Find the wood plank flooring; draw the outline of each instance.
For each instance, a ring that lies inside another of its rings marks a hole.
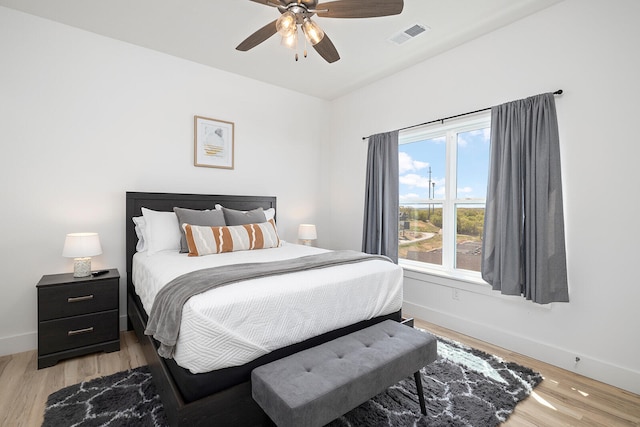
[[[531,396],[519,403],[514,412],[503,425],[504,427],[530,426],[640,426],[640,396],[629,392],[510,351],[432,324],[416,319],[415,326],[428,330],[434,334],[449,338],[500,357],[507,361],[515,362],[540,372],[545,379],[534,390]]]
[[[506,360],[522,364],[540,372],[544,377],[544,381],[534,389],[533,395],[521,402],[504,426],[640,426],[640,396],[555,367],[417,319],[416,326],[426,329],[438,335],[459,341],[468,345],[499,356]],[[37,427],[41,425],[46,401],[49,394],[66,386],[147,364],[134,332],[122,332],[121,351],[112,353],[100,353],[62,361],[53,367],[37,370],[37,352],[32,351],[0,357],[0,426],[13,426]]]
[[[37,368],[37,350],[0,357],[0,426],[23,427],[36,427],[41,426],[47,397],[53,392],[73,384],[125,370],[145,365],[146,361],[134,332],[121,332],[121,348],[120,352],[104,353],[97,353],[60,362],[55,366],[39,370]]]

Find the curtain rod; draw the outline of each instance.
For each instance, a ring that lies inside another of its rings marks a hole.
[[[400,131],[426,125],[440,122],[442,123],[446,120],[448,120],[473,114],[489,110],[493,107],[485,108],[469,112],[451,116],[414,125],[408,126],[396,130]],[[563,92],[562,88],[552,93],[555,95],[561,95]],[[362,141],[367,139],[370,137],[362,137]]]

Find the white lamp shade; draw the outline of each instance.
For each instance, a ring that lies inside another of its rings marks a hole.
[[[298,234],[298,238],[301,240],[313,240],[317,239],[317,235],[316,226],[312,224],[301,224],[299,227]]]
[[[66,237],[62,253],[63,257],[76,258],[89,257],[102,254],[102,250],[98,233],[71,233],[66,235]]]

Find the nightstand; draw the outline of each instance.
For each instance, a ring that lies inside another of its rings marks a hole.
[[[120,350],[119,325],[119,274],[117,269],[110,269],[107,274],[95,277],[74,278],[72,273],[48,275],[43,276],[37,285],[38,303],[38,369],[55,365],[59,360],[100,351],[111,352]]]

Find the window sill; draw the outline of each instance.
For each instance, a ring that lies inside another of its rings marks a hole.
[[[468,292],[489,296],[497,296],[490,286],[480,277],[479,273],[466,273],[457,271],[453,272],[440,269],[436,267],[427,267],[420,263],[416,263],[401,259],[398,264],[403,268],[405,277],[411,279],[423,282],[427,282],[446,287],[458,289]]]
[[[545,311],[550,310],[553,304],[533,304],[518,296],[514,296],[502,295],[500,292],[492,290],[491,286],[480,277],[479,273],[452,272],[432,267],[426,267],[420,263],[416,263],[408,260],[400,259],[398,264],[404,269],[404,277],[423,282],[427,282],[446,287],[453,288],[502,300],[517,304],[525,305],[528,307],[535,307]]]
[[[421,274],[428,274],[426,275],[442,278],[446,280],[450,280],[467,283],[473,285],[481,285],[488,286],[488,284],[481,278],[479,273],[471,272],[466,273],[462,271],[448,271],[434,267],[425,266],[424,263],[418,263],[402,259],[399,259],[399,265],[411,276],[417,276],[413,278],[420,279]]]

